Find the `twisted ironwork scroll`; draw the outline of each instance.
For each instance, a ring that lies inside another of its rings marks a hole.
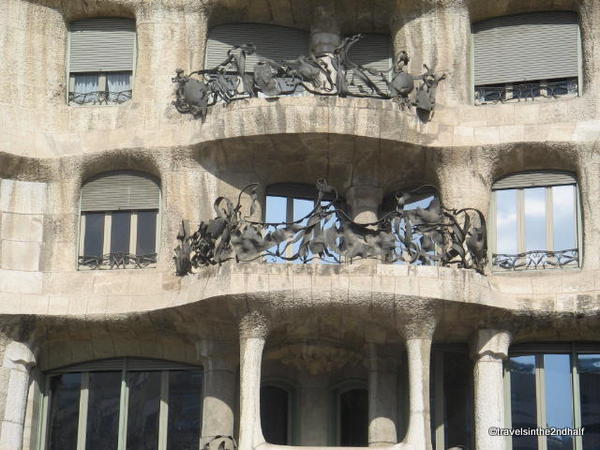
[[[558,251],[538,250],[531,251],[515,254],[494,254],[492,257],[492,266],[499,269],[516,271],[523,270],[535,270],[553,268],[578,267],[579,255],[578,249],[567,249]]]
[[[79,256],[78,261],[79,266],[94,270],[99,269],[113,269],[136,268],[144,268],[157,262],[157,254],[155,253],[143,255],[137,255],[126,252],[113,252],[102,255],[94,256]]]
[[[355,223],[337,204],[337,191],[324,180],[317,180],[318,192],[314,209],[304,217],[294,222],[266,223],[249,219],[255,211],[257,201],[256,184],[249,185],[240,192],[236,204],[224,197],[218,197],[213,205],[217,216],[208,222],[201,222],[197,230],[191,234],[183,220],[177,239],[179,243],[175,249],[176,274],[183,276],[201,267],[224,263],[229,260],[240,262],[277,260],[307,263],[316,259],[337,263],[350,263],[356,258],[375,258],[387,263],[449,266],[474,269],[483,273],[486,260],[486,228],[484,216],[480,211],[471,208],[453,209],[445,208],[435,197],[427,208],[406,209],[405,206],[422,193],[414,191],[397,193],[394,202],[394,209],[386,213],[376,222],[365,224]],[[242,215],[241,199],[244,194],[251,197],[249,216]],[[324,198],[334,198],[330,202]]]
[[[403,110],[415,108],[420,118],[427,120],[434,109],[437,87],[440,81],[446,78],[446,74],[437,74],[425,64],[425,72],[419,75],[413,75],[405,71],[409,58],[405,51],[399,52],[391,69],[383,72],[373,70],[353,62],[349,56],[350,48],[363,37],[359,34],[346,38],[331,52],[320,55],[302,55],[293,60],[274,60],[260,56],[252,71],[247,71],[246,60],[248,56],[256,53],[256,47],[252,44],[237,45],[228,50],[227,55],[222,63],[213,68],[194,71],[186,75],[182,69],[177,69],[173,82],[177,84],[175,106],[180,113],[191,114],[204,120],[210,106],[220,102],[227,104],[235,100],[263,95],[269,97],[292,95],[302,89],[316,95],[332,95],[392,99],[398,102]],[[421,83],[415,86],[416,81]]]

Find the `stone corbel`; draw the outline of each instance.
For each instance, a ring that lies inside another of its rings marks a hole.
[[[472,341],[472,358],[483,362],[490,361],[502,361],[508,357],[508,352],[512,337],[508,331],[504,331],[493,329],[482,329],[477,332],[477,334]]]

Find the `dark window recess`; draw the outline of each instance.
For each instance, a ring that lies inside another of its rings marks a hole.
[[[202,400],[202,371],[172,371],[169,377],[169,406],[167,450],[174,450],[193,449],[197,448],[200,437],[200,424]]]
[[[137,232],[136,255],[140,256],[145,255],[150,255],[156,253],[156,241],[157,219],[158,211],[139,211],[137,214]]]
[[[289,419],[288,415],[289,407],[289,394],[286,390],[273,386],[265,386],[261,388],[261,400],[260,404],[261,410],[261,420],[264,437],[268,443],[280,445],[285,445],[289,444],[288,427]]]
[[[111,253],[129,253],[130,243],[130,236],[131,212],[112,212],[111,239]]]
[[[77,439],[80,396],[81,373],[69,373],[51,378],[50,384],[52,393],[52,398],[50,415],[48,449],[51,450],[77,450]]]
[[[365,447],[368,445],[368,393],[366,389],[355,389],[344,392],[340,396],[340,446]]]
[[[121,383],[121,372],[100,372],[89,374],[89,401],[87,422],[86,443],[86,450],[117,450],[118,444],[118,436],[119,414]]]
[[[85,220],[84,253],[85,256],[102,256],[103,252],[104,236],[104,227],[105,213],[101,212],[102,213],[85,213]]]
[[[127,374],[127,382],[129,389],[127,431],[127,450],[158,450],[158,444],[159,416],[161,384],[161,372],[157,371],[153,372],[131,372]]]

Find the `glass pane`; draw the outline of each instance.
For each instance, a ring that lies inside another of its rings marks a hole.
[[[131,99],[131,77],[132,73],[128,71],[129,72],[114,72],[106,74],[109,94],[109,100],[112,102],[121,103],[130,99]]]
[[[84,243],[83,256],[102,256],[103,252],[104,238],[104,228],[105,212],[99,213],[85,213],[85,220]]]
[[[524,190],[524,208],[525,230],[525,248],[527,251],[534,250],[546,250],[546,195],[545,197],[546,188],[533,188]]]
[[[81,373],[70,373],[51,378],[51,403],[48,433],[49,431],[48,450],[76,450],[77,446],[77,438],[79,411],[79,405],[81,377]]]
[[[130,232],[131,212],[112,212],[111,239],[111,253],[121,252],[122,253],[129,253],[130,247]]]
[[[268,223],[277,223],[286,222],[286,213],[287,197],[270,196],[266,196],[266,204],[265,221]]]
[[[548,427],[557,427],[561,428],[573,426],[572,393],[570,361],[570,355],[566,354],[545,354],[544,359],[545,395],[546,399],[546,418]],[[572,436],[548,436],[547,441],[549,450],[573,450]]]
[[[77,103],[81,104],[84,103],[90,103],[98,101],[99,99],[97,92],[101,90],[99,83],[99,73],[89,73],[87,74],[72,74],[74,80],[73,95],[72,99]]]
[[[496,200],[496,226],[497,232],[496,253],[513,254],[518,253],[517,220],[516,190],[512,189],[510,190],[500,190],[495,192]]]
[[[173,371],[169,373],[169,408],[168,427],[167,450],[198,450],[199,446],[200,432],[201,405],[202,401],[202,371]]]
[[[267,443],[283,445],[288,444],[288,420],[289,395],[286,390],[272,386],[266,386],[261,388],[261,401],[260,405],[261,411],[261,420],[263,433]]]
[[[136,254],[139,256],[144,255],[148,255],[156,253],[156,237],[157,219],[158,211],[139,211],[137,214],[137,233]]]
[[[121,372],[100,372],[89,374],[89,393],[86,442],[86,450],[117,450],[118,440],[119,407],[120,403],[121,380]]]
[[[158,450],[159,409],[160,405],[161,372],[155,371],[153,372],[129,372],[127,375],[127,382],[129,389],[128,415],[127,428],[127,450]]]
[[[434,198],[433,194],[428,196],[420,200],[405,204],[404,207],[405,210],[411,210],[419,208],[426,209],[431,203]]]
[[[535,355],[527,355],[509,358],[511,382],[511,404],[512,428],[537,428],[536,399],[535,364]],[[537,437],[533,436],[513,436],[513,450],[537,450]]]
[[[315,206],[315,200],[310,200],[294,198],[293,201],[293,221],[299,220],[308,215],[313,210]],[[301,222],[304,226],[307,222],[307,219]]]
[[[368,394],[366,389],[355,389],[340,394],[340,446],[368,446],[368,441],[367,435],[368,429]]]
[[[576,208],[575,195],[576,189],[572,184],[571,186],[557,186],[552,188],[553,200],[553,210],[554,248],[556,250],[572,249],[577,247],[576,228]]]
[[[577,356],[577,364],[579,376],[582,425],[585,429],[583,436],[583,450],[596,450],[600,448],[600,354],[581,354]]]

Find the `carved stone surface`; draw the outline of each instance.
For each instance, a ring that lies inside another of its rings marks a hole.
[[[225,197],[218,197],[213,205],[217,216],[208,222],[202,222],[191,236],[184,221],[177,237],[180,243],[175,250],[176,273],[183,276],[202,266],[221,264],[226,261],[247,262],[258,260],[297,261],[306,263],[318,259],[336,263],[351,262],[356,258],[375,258],[388,263],[451,266],[474,269],[483,273],[486,257],[486,232],[485,219],[480,211],[469,208],[457,210],[445,208],[435,197],[427,208],[403,209],[423,192],[397,192],[394,202],[394,209],[373,223],[359,224],[350,219],[344,210],[339,208],[337,191],[324,180],[318,180],[316,185],[318,192],[314,209],[306,216],[294,222],[268,223],[249,220],[241,211],[241,196],[246,194],[251,196],[250,217],[254,214],[257,197],[255,184],[248,186],[241,191],[236,205]],[[324,202],[323,198],[334,198]]]
[[[173,82],[177,84],[175,106],[180,113],[189,113],[204,120],[209,107],[219,102],[229,103],[234,100],[255,97],[260,93],[268,97],[277,97],[294,94],[302,88],[313,94],[380,98],[397,100],[403,109],[410,109],[414,106],[420,119],[427,120],[434,109],[437,84],[447,76],[436,73],[424,64],[426,71],[420,75],[412,75],[405,71],[409,58],[405,51],[399,51],[392,69],[386,72],[375,71],[353,62],[349,55],[351,49],[363,36],[359,34],[345,38],[334,46],[334,39],[311,47],[311,53],[292,60],[273,60],[258,55],[258,61],[250,72],[246,64],[247,56],[256,53],[256,47],[251,44],[237,45],[228,50],[226,57],[217,67],[190,72],[187,76],[182,69],[177,69]],[[387,88],[383,89],[377,83],[383,81]],[[421,82],[415,90],[415,81]]]

